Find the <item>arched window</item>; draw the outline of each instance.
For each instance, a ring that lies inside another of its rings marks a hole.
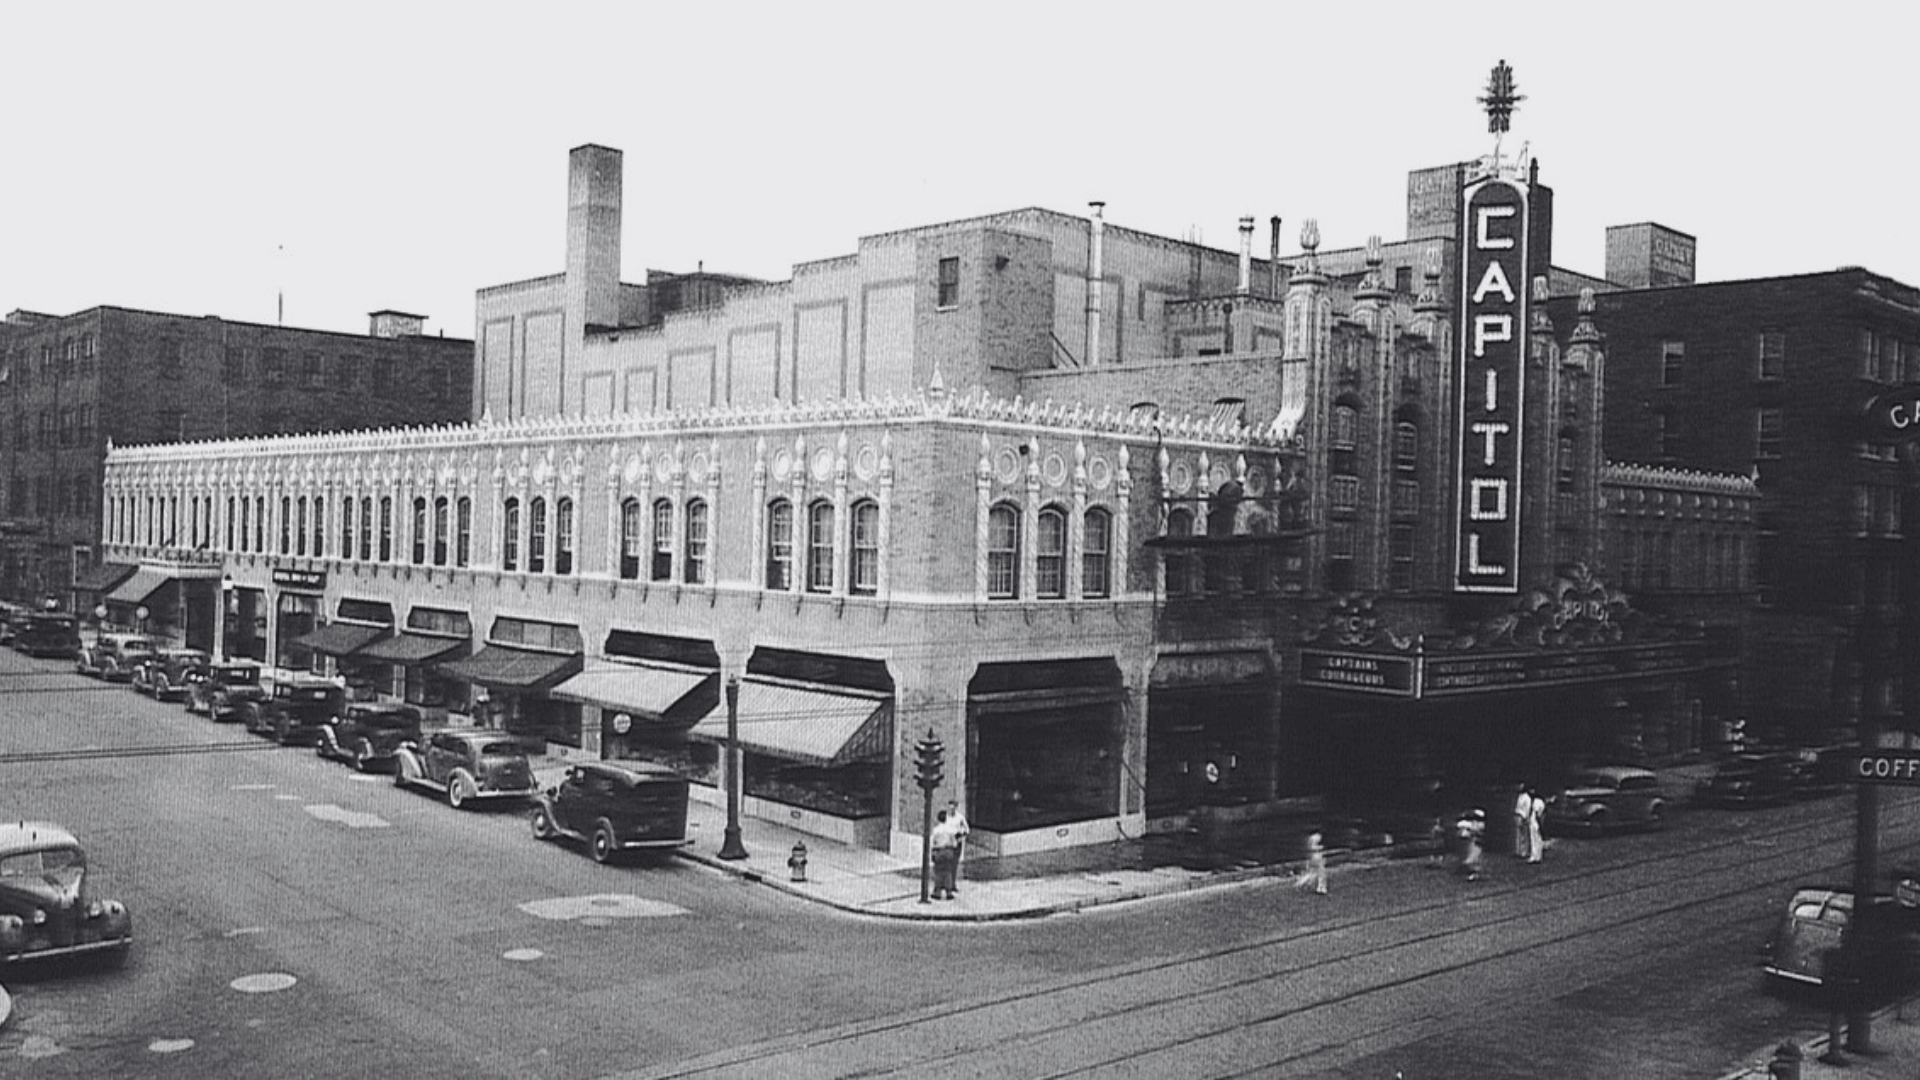
[[[628,580],[638,579],[639,575],[643,537],[643,525],[642,505],[638,499],[628,498],[621,504],[618,578]]]
[[[236,534],[236,524],[235,520],[236,508],[236,498],[230,495],[226,501],[226,534],[225,549],[230,552],[235,550]]]
[[[1065,597],[1066,514],[1057,507],[1049,506],[1040,511],[1036,520],[1035,583],[1035,596],[1042,599],[1056,599]]]
[[[690,584],[705,584],[708,580],[709,508],[705,500],[693,499],[686,506],[684,580]]]
[[[672,574],[673,512],[672,503],[665,499],[655,500],[652,509],[652,533],[650,581],[670,581]]]
[[[246,554],[252,550],[250,545],[252,500],[242,496],[238,503],[240,516],[239,523],[239,551]]]
[[[555,573],[568,576],[573,572],[574,554],[574,502],[569,498],[561,497],[556,503],[555,538]]]
[[[1394,465],[1397,470],[1411,472],[1417,468],[1420,442],[1418,426],[1412,422],[1403,420],[1396,423],[1394,441]]]
[[[1194,563],[1191,551],[1176,544],[1167,548],[1164,563],[1166,592],[1168,596],[1184,596],[1194,592]],[[1193,537],[1194,515],[1192,509],[1181,507],[1169,511],[1165,534],[1170,541],[1182,541]]]
[[[1089,598],[1105,598],[1111,593],[1111,514],[1103,508],[1095,507],[1086,511],[1083,524],[1081,592],[1083,596]]]
[[[989,598],[1000,599],[1016,598],[1018,594],[1018,578],[1020,523],[1018,510],[1010,505],[996,505],[989,511],[987,563],[987,594]]]
[[[267,553],[267,512],[268,504],[266,495],[255,496],[254,505],[254,538],[253,551],[260,553]]]
[[[413,565],[424,565],[427,559],[428,505],[425,496],[416,496],[412,503],[411,526],[412,539],[411,546],[411,561]]]
[[[382,496],[380,500],[379,523],[379,561],[384,563],[394,561],[394,501],[392,496]]]
[[[292,546],[292,497],[283,495],[280,500],[279,511],[279,553],[284,556],[291,554]]]
[[[869,500],[856,503],[851,511],[852,544],[849,591],[857,595],[875,595],[878,589],[880,549],[878,504]]]
[[[342,499],[341,510],[341,536],[340,557],[349,560],[354,559],[355,541],[354,500],[350,498]]]
[[[547,569],[547,501],[542,497],[534,497],[529,504],[530,518],[529,522],[530,528],[528,560],[528,570],[533,573],[545,573]]]
[[[834,508],[830,502],[821,501],[810,505],[808,514],[807,591],[825,593],[832,591],[834,584],[834,535],[835,521]]]
[[[359,560],[371,562],[373,553],[372,538],[374,519],[374,501],[370,495],[361,499],[360,516]]]
[[[1343,404],[1334,405],[1332,416],[1332,426],[1329,443],[1332,448],[1338,450],[1352,450],[1357,442],[1359,414],[1357,410],[1351,406]]]
[[[794,546],[794,518],[792,504],[785,499],[773,501],[769,508],[766,560],[766,589],[777,591],[791,591],[793,584]]]
[[[506,571],[514,571],[519,569],[520,503],[518,499],[509,497],[504,503],[502,520],[503,524],[502,569]]]
[[[449,550],[450,518],[450,503],[448,497],[440,496],[434,500],[433,525],[432,561],[435,566],[447,566]]]
[[[455,566],[466,567],[470,565],[472,550],[472,503],[470,497],[462,496],[456,502],[457,533],[456,537]]]
[[[325,524],[325,501],[323,497],[315,496],[312,503],[312,553],[316,558],[324,556]]]

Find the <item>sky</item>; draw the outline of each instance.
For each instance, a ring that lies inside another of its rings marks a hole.
[[[1255,216],[1263,255],[1269,216],[1285,218],[1283,256],[1297,252],[1300,222],[1316,218],[1327,250],[1404,237],[1407,172],[1485,155],[1493,146],[1478,98],[1496,61],[1511,63],[1522,101],[1505,148],[1527,145],[1556,194],[1555,264],[1600,275],[1606,226],[1652,220],[1697,237],[1700,281],[1822,271],[1853,264],[1920,286],[1919,4],[1833,0],[1799,6],[1662,3],[1459,5],[1444,3],[1090,3],[590,2],[84,3],[0,0],[0,310],[69,314],[102,304],[363,334],[369,311],[391,308],[427,316],[427,333],[473,337],[475,290],[563,270],[567,151],[590,141],[625,152],[623,281],[641,283],[649,269],[718,271],[784,281],[794,264],[853,253],[861,236],[1035,205],[1080,216],[1099,198],[1112,224],[1236,250],[1238,217]]]

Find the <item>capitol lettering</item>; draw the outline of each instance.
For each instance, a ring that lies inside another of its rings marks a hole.
[[[1527,194],[1522,184],[1494,178],[1470,188],[1467,197],[1468,243],[1464,245],[1461,280],[1465,328],[1460,360],[1460,473],[1457,485],[1460,510],[1456,588],[1468,591],[1517,591],[1520,468],[1519,433],[1521,423],[1527,296]]]

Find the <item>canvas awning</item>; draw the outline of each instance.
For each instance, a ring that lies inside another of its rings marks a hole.
[[[76,591],[92,593],[105,592],[114,588],[136,571],[137,567],[132,564],[107,563],[88,569],[78,575],[73,587]]]
[[[489,643],[472,656],[439,664],[439,670],[450,677],[487,686],[513,690],[543,689],[580,670],[582,656],[578,653],[563,654],[513,648]]]
[[[114,602],[132,604],[144,604],[158,591],[174,581],[172,577],[161,571],[142,566],[135,569],[133,573],[113,589],[105,599]]]
[[[802,763],[830,767],[887,755],[891,750],[891,699],[887,696],[818,688],[751,678],[740,683],[738,709],[739,742],[744,749]],[[720,704],[688,730],[688,738],[724,744],[727,738],[728,716],[724,696]]]
[[[392,664],[407,665],[422,664],[438,661],[467,646],[468,639],[403,633],[399,633],[365,646],[356,653],[356,658]]]
[[[697,687],[714,676],[714,672],[611,663],[597,666],[574,675],[551,689],[550,697],[598,706],[602,708],[659,717]]]
[[[307,648],[313,651],[337,657],[349,656],[388,632],[388,628],[354,623],[335,622],[321,626],[306,634],[294,639],[290,644]]]

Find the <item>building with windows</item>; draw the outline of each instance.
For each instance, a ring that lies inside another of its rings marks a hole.
[[[652,273],[645,285],[619,282],[623,162],[618,150],[583,145],[569,159],[566,270],[477,293],[473,424],[115,449],[106,472],[103,547],[162,576],[195,559],[217,634],[261,624],[269,656],[312,654],[377,692],[545,740],[566,752],[657,758],[687,771],[709,799],[740,783],[749,814],[904,854],[918,849],[913,744],[931,735],[946,748],[941,797],[964,801],[977,841],[1007,854],[1246,817],[1418,776],[1489,782],[1536,774],[1631,743],[1679,753],[1741,704],[1729,668],[1739,626],[1708,629],[1711,600],[1736,611],[1749,579],[1731,563],[1751,551],[1751,482],[1743,477],[1607,465],[1602,452],[1606,349],[1590,300],[1557,317],[1548,291],[1592,280],[1550,267],[1551,195],[1528,166],[1495,160],[1414,174],[1407,240],[1324,253],[1309,221],[1296,257],[1253,256],[1254,219],[1243,219],[1237,253],[1111,226],[1100,203],[1085,218],[1035,208],[863,237],[852,254],[797,265],[785,282]],[[1723,588],[1672,617],[1644,613],[1605,578],[1627,515],[1606,512],[1612,498],[1667,512]],[[740,766],[724,761],[736,728]]]
[[[15,311],[0,323],[0,411],[7,433],[0,440],[0,513],[7,538],[0,569],[0,595],[91,610],[101,594],[111,598],[132,567],[103,565],[99,559],[101,467],[109,445],[146,444],[463,421],[471,395],[472,341],[423,335],[423,317],[392,311],[374,312],[365,336],[102,306],[62,317]],[[132,610],[146,605],[156,628],[179,625],[177,594],[135,596],[129,590],[114,604]],[[187,527],[168,523],[168,545],[182,547]]]
[[[1920,555],[1912,519],[1920,473],[1912,447],[1877,438],[1863,421],[1866,404],[1878,394],[1920,383],[1920,290],[1859,268],[1749,280],[1694,283],[1692,238],[1659,225],[1634,227],[1651,241],[1652,263],[1626,255],[1636,244],[1609,236],[1609,289],[1598,295],[1595,316],[1609,336],[1605,452],[1612,458],[1676,468],[1751,475],[1759,495],[1754,632],[1750,674],[1754,730],[1799,742],[1851,737],[1863,717],[1904,727],[1920,714],[1907,673],[1920,659],[1913,606]],[[1685,565],[1658,529],[1633,533],[1618,562],[1633,577]]]

